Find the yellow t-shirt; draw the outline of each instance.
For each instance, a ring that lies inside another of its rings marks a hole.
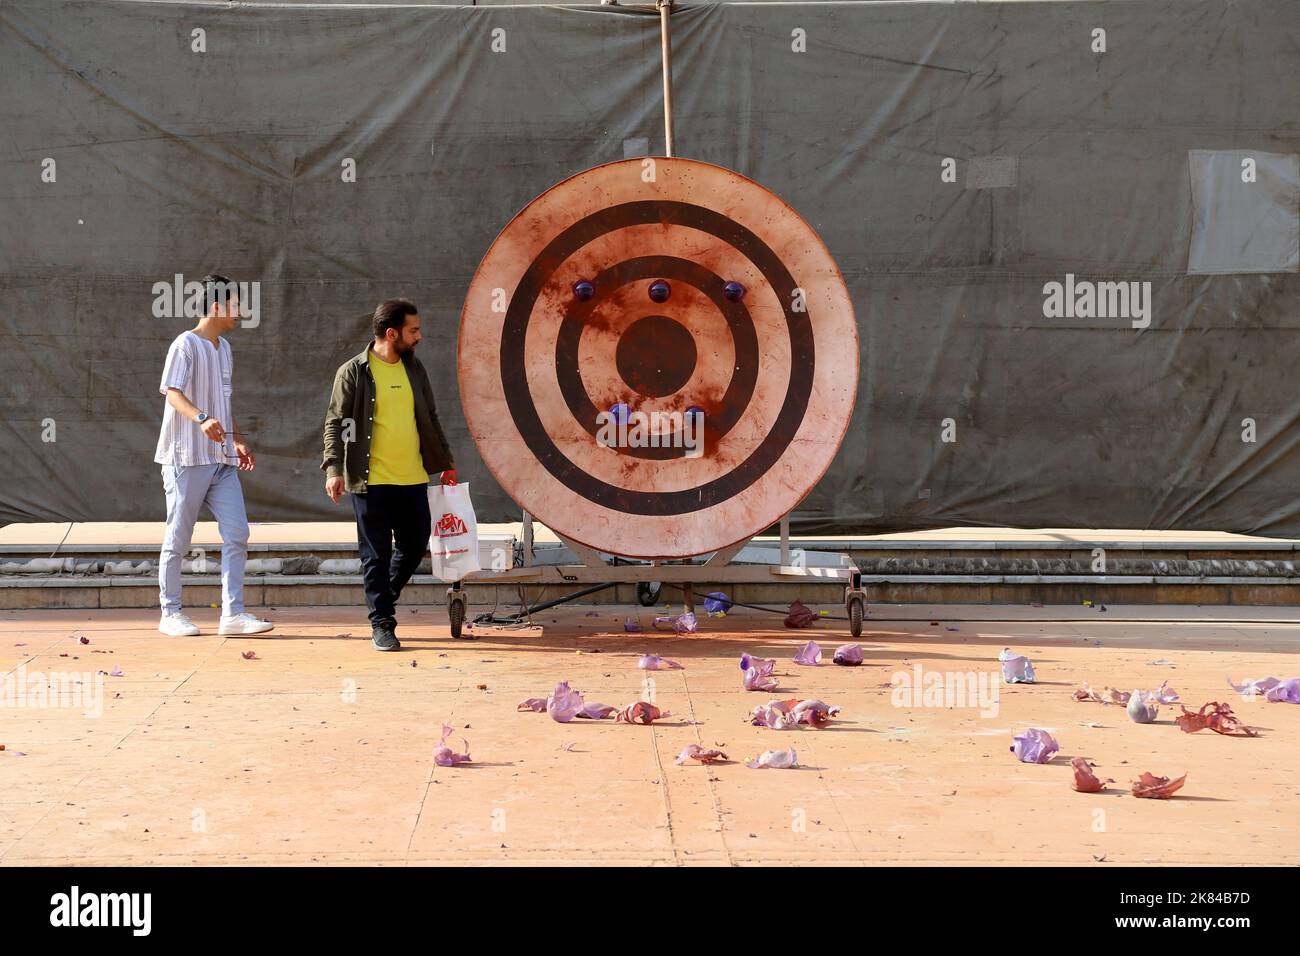
[[[389,364],[371,351],[367,357],[375,385],[375,399],[371,429],[368,485],[422,485],[428,483],[428,475],[424,470],[415,418],[412,387],[403,362]]]

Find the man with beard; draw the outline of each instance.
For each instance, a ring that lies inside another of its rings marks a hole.
[[[402,590],[427,551],[431,528],[427,492],[430,476],[440,474],[443,484],[455,483],[454,460],[437,418],[433,392],[424,368],[413,352],[421,339],[419,315],[414,304],[401,298],[382,302],[373,314],[374,341],[337,370],[324,427],[325,492],[337,504],[345,491],[351,494],[356,518],[364,588],[372,629],[372,647],[383,652],[397,650],[395,606]]]

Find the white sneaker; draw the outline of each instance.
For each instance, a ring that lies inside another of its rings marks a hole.
[[[260,619],[247,611],[238,615],[228,617],[223,615],[220,619],[218,633],[222,635],[245,635],[261,633],[272,630],[274,625],[268,621]]]
[[[195,636],[200,634],[199,628],[184,614],[180,612],[173,613],[162,613],[158,630],[165,635],[180,637]]]

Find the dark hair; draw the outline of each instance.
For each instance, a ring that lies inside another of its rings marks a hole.
[[[238,293],[234,282],[226,276],[211,272],[200,280],[205,290],[205,314],[210,314],[214,305],[219,302],[223,307],[227,306],[230,297]]]
[[[373,330],[376,338],[384,338],[387,330],[392,329],[399,331],[404,327],[407,315],[417,315],[418,311],[415,305],[407,299],[396,298],[384,301],[375,310],[373,317]]]

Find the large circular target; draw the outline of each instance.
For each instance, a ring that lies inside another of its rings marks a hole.
[[[813,229],[777,196],[733,171],[693,160],[649,157],[600,165],[561,182],[528,204],[495,239],[471,282],[459,324],[458,371],[461,400],[470,432],[495,479],[523,508],[560,535],[607,553],[640,558],[680,558],[706,553],[746,539],[775,523],[801,501],[827,470],[847,430],[856,394],[859,352],[855,320],[847,291],[831,255]]]

